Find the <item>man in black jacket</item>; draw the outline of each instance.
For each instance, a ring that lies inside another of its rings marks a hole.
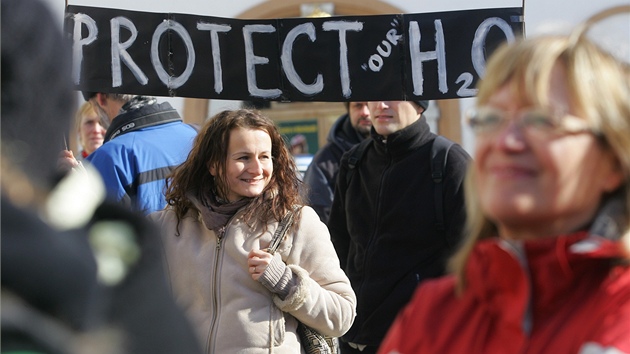
[[[342,339],[342,353],[375,353],[383,338],[398,312],[408,301],[421,280],[444,275],[446,260],[458,243],[465,220],[463,182],[469,155],[457,144],[453,144],[447,157],[442,184],[443,227],[436,222],[435,187],[431,172],[431,151],[436,135],[431,132],[423,113],[427,106],[427,101],[382,101],[368,103],[373,128],[371,132],[372,140],[367,144],[360,160],[348,163],[356,146],[342,158],[328,227],[342,266],[350,279],[357,296],[357,317],[351,329]]]
[[[326,144],[315,155],[304,176],[304,182],[308,187],[309,203],[318,214],[323,223],[327,223],[334,194],[335,186],[341,158],[344,153],[370,135],[370,130],[372,126],[366,102],[345,102],[347,113],[339,117],[333,125],[328,135]]]

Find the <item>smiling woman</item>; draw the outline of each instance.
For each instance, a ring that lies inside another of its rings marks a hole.
[[[253,198],[261,194],[263,190],[269,183],[273,171],[272,154],[271,149],[272,145],[270,136],[266,131],[253,129],[241,128],[235,128],[230,133],[225,176],[227,180],[229,193],[225,196],[228,202],[236,202],[241,199],[246,198]],[[215,177],[220,173],[216,165],[210,166],[210,173]]]
[[[294,160],[273,121],[253,110],[223,111],[208,120],[199,133],[187,161],[175,170],[168,183],[166,196],[169,207],[150,216],[161,226],[168,274],[174,294],[198,331],[200,342],[207,353],[231,353],[247,351],[253,353],[300,353],[300,340],[297,334],[298,321],[325,335],[339,337],[349,329],[355,317],[355,295],[345,274],[341,269],[327,229],[312,208],[305,206],[299,193],[301,184]],[[294,212],[294,223],[274,254],[267,252],[273,235],[285,215]]]

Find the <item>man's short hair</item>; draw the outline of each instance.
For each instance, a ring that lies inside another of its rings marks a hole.
[[[104,94],[109,98],[113,100],[121,101],[126,102],[130,101],[135,95],[131,94],[108,93],[107,93]],[[81,91],[82,94],[85,100],[88,101],[92,98],[96,96],[98,92],[85,91]]]
[[[96,96],[97,92],[83,91],[82,90],[82,94],[85,100],[85,101],[89,101],[92,97]]]

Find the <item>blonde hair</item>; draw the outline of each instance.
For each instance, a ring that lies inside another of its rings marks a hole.
[[[585,36],[590,25],[581,25],[570,36],[547,36],[521,40],[511,44],[504,45],[495,52],[488,62],[485,76],[478,88],[477,105],[484,105],[496,91],[506,86],[517,93],[521,104],[542,107],[549,106],[548,87],[552,70],[558,63],[566,70],[566,78],[572,109],[587,120],[596,135],[601,138],[605,145],[617,158],[624,177],[624,181],[619,189],[625,200],[626,210],[626,220],[630,219],[630,69],[627,63],[620,62],[611,55],[597,46]],[[467,218],[467,237],[458,251],[451,259],[449,265],[451,271],[457,276],[460,291],[465,287],[464,267],[477,240],[497,236],[497,226],[480,210],[479,197],[474,187],[475,177],[473,168],[469,168],[465,183]],[[630,226],[626,225],[620,236],[630,251]]]
[[[88,101],[82,104],[77,111],[74,118],[75,120],[75,130],[76,138],[74,138],[75,145],[77,151],[74,152],[79,153],[83,151],[87,153],[85,144],[82,140],[81,128],[82,126],[84,117],[93,116],[99,117],[98,112],[94,108],[92,104]]]
[[[94,109],[91,103],[86,101],[80,106],[75,115],[75,131],[79,133],[82,122],[83,117],[87,116],[92,114],[97,115],[97,113]]]

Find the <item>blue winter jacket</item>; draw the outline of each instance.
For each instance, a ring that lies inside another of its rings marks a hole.
[[[87,158],[100,173],[106,186],[108,198],[121,203],[145,214],[163,209],[166,205],[165,194],[165,186],[166,178],[176,166],[185,161],[197,132],[195,128],[183,122],[178,113],[168,102],[145,105],[137,109],[130,110],[116,117],[108,130],[105,143]],[[111,136],[111,140],[106,140]]]

